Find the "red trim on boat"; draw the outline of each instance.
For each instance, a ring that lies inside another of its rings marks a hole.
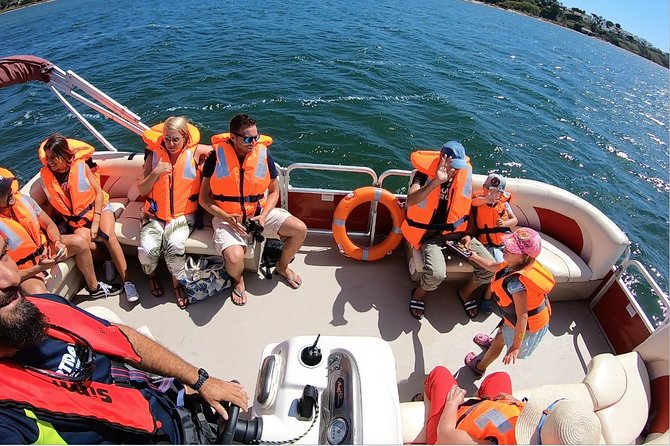
[[[564,244],[574,252],[581,256],[583,246],[583,235],[581,229],[575,220],[558,213],[552,210],[534,207],[540,221],[541,232],[548,235]]]
[[[670,378],[667,374],[653,379],[650,383],[650,390],[651,396],[649,433],[665,433],[670,427],[670,412],[669,408],[670,390]]]
[[[630,304],[627,296],[618,283],[619,282],[615,282],[598,303],[593,307],[593,312],[597,319],[600,323],[616,354],[621,354],[631,351],[651,335],[637,312],[631,317],[626,307]]]

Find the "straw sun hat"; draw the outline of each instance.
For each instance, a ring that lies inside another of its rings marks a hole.
[[[563,386],[546,385],[539,388],[532,393],[518,418],[515,430],[516,444],[599,444],[601,436],[601,424],[593,409],[593,405],[589,398],[572,388]]]

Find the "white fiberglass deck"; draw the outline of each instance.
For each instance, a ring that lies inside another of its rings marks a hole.
[[[99,305],[112,309],[129,325],[135,327],[147,325],[157,340],[195,365],[206,368],[211,374],[226,380],[238,379],[252,397],[263,346],[300,335],[375,336],[388,341],[394,350],[400,400],[405,402],[422,389],[423,376],[437,365],[444,365],[454,373],[459,372],[459,383],[471,393],[477,384],[474,374],[462,364],[467,351],[482,351],[471,340],[478,331],[492,332],[500,319],[495,314],[486,318],[479,316],[472,322],[467,318],[455,294],[455,284],[444,284],[426,300],[426,317],[419,323],[408,314],[408,300],[414,284],[410,281],[403,252],[399,249],[381,261],[368,263],[347,259],[339,253],[330,235],[310,234],[291,267],[301,274],[304,284],[296,291],[274,276],[270,281],[248,272],[245,277],[249,299],[247,305],[238,308],[229,300],[230,290],[181,311],[177,306],[167,274],[162,264],[165,293],[161,299],[152,296],[136,259],[128,255],[130,271],[141,297],[138,304],[126,303],[124,295],[96,301],[74,298],[83,308]],[[529,388],[548,383],[581,382],[591,357],[610,350],[585,301],[555,302],[549,332],[531,358],[519,361],[514,366],[504,366],[499,359],[488,371],[504,370],[511,373],[515,389]]]

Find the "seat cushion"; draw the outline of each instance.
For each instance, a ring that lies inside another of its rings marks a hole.
[[[584,261],[576,254],[563,244],[549,236],[541,233],[542,243],[542,250],[537,260],[548,269],[554,276],[557,283],[574,282],[586,282],[592,279],[592,271]]]

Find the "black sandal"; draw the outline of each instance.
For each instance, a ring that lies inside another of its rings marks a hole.
[[[466,301],[463,300],[460,293],[461,289],[460,288],[457,290],[457,294],[460,301],[467,316],[471,319],[475,318],[478,314],[478,305],[476,299],[470,299]]]
[[[160,284],[155,276],[152,276],[148,277],[149,282],[150,292],[153,296],[158,297],[159,297],[163,296],[164,292],[164,290]]]
[[[177,304],[180,309],[185,309],[189,306],[189,301],[187,297],[186,296],[184,288],[180,285],[181,286],[174,287],[175,296]]]

